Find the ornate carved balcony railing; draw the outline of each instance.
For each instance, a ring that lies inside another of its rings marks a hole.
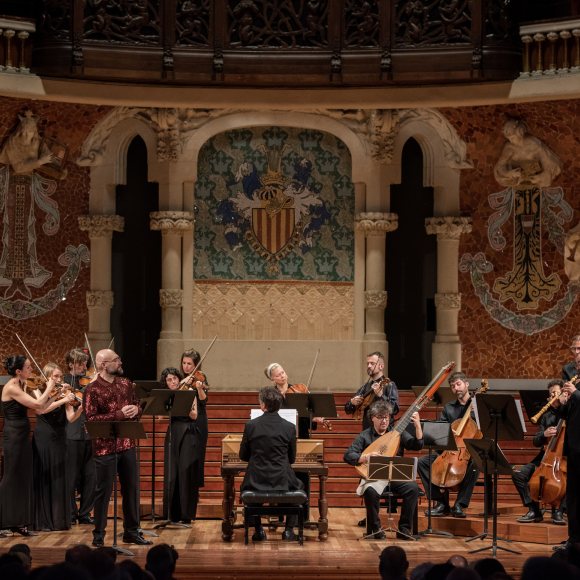
[[[35,30],[35,25],[34,21],[13,17],[5,17],[0,14],[0,71],[5,72],[18,73],[22,73],[26,74],[30,72],[31,50],[31,46],[30,39]]]
[[[558,21],[533,24],[520,27],[520,35],[523,46],[523,63],[520,78],[539,78],[552,75],[566,75],[580,72],[580,19],[568,19]]]
[[[43,0],[44,14],[38,26],[39,32],[34,51],[34,70],[42,75],[133,82],[239,86],[368,86],[392,83],[398,84],[453,82],[515,78],[520,70],[520,42],[509,13],[509,3],[504,0],[265,0]]]

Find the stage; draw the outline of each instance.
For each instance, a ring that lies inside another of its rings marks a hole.
[[[453,554],[463,554],[470,562],[491,555],[491,549],[472,555],[469,550],[491,546],[491,538],[466,542],[466,536],[447,538],[426,536],[415,542],[394,539],[394,534],[388,533],[388,540],[374,541],[362,540],[363,528],[357,527],[357,523],[364,515],[364,508],[333,508],[329,509],[329,533],[327,541],[319,541],[317,530],[306,530],[304,545],[284,542],[280,539],[282,528],[275,532],[267,531],[268,539],[264,543],[244,545],[243,529],[236,529],[232,542],[223,542],[220,520],[198,520],[188,529],[164,529],[153,542],[171,544],[179,551],[176,578],[215,579],[219,578],[246,579],[262,576],[280,579],[317,578],[378,578],[378,556],[386,545],[399,545],[405,549],[412,567],[425,561],[444,562]],[[75,525],[72,530],[64,532],[45,532],[31,538],[17,536],[0,539],[0,552],[4,552],[13,544],[24,542],[31,546],[34,567],[63,561],[66,548],[81,543],[91,544],[93,526]],[[552,526],[548,517],[545,524],[518,525],[514,519],[523,512],[514,507],[502,508],[504,512],[498,519],[498,530],[502,533],[523,529],[520,537],[542,539],[551,533],[553,539],[566,536],[566,527]],[[497,545],[520,551],[519,555],[498,550],[498,557],[513,577],[519,577],[523,562],[530,556],[551,556],[553,544],[516,541],[508,543],[499,541]],[[480,532],[482,521],[476,515],[477,506],[473,506],[473,515],[465,520],[450,518],[433,519],[432,528],[456,529],[462,533],[469,530]],[[132,550],[138,563],[144,566],[147,547],[118,544]],[[426,528],[426,519],[423,515],[424,504],[420,508],[419,531]],[[110,519],[106,541],[110,546],[113,524]],[[146,531],[152,528],[151,522],[142,522]],[[385,512],[381,509],[383,524],[387,523]]]

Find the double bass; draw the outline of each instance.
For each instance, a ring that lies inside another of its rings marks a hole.
[[[483,436],[477,425],[470,415],[473,407],[473,397],[478,394],[483,394],[489,389],[487,379],[482,379],[480,387],[474,394],[469,404],[464,413],[463,417],[454,421],[451,425],[451,430],[453,434],[457,448],[457,450],[446,450],[436,458],[432,465],[431,474],[432,485],[441,488],[454,488],[460,485],[466,474],[468,464],[470,460],[470,454],[466,447],[464,439],[481,439]]]
[[[447,378],[455,366],[455,362],[451,361],[441,368],[437,374],[425,388],[403,415],[395,424],[392,430],[379,437],[364,450],[362,454],[376,454],[391,457],[396,456],[400,445],[401,434],[405,431],[411,420],[412,415],[420,410],[428,401],[432,399],[435,393]],[[354,467],[363,479],[368,479],[368,464],[359,464]]]

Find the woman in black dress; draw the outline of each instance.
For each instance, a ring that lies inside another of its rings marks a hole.
[[[171,522],[188,524],[195,520],[199,495],[199,434],[196,422],[198,415],[197,397],[195,399],[188,417],[171,417],[171,423],[168,427],[165,440],[164,493],[164,516]],[[161,387],[176,390],[180,389],[181,374],[177,368],[167,368],[162,371],[160,381]]]
[[[32,447],[29,437],[30,427],[26,409],[44,410],[50,402],[50,394],[55,385],[53,379],[49,380],[46,391],[37,399],[26,393],[26,382],[32,375],[32,364],[24,355],[15,355],[6,359],[4,365],[8,374],[12,377],[3,388],[1,398],[4,416],[3,444],[4,452],[4,474],[0,484],[0,530],[8,530],[26,536],[35,535],[27,528],[33,524],[33,470]]]
[[[69,392],[56,399],[44,410],[36,410],[37,420],[32,442],[33,446],[34,502],[34,529],[46,531],[71,529],[70,495],[66,478],[66,424],[77,420],[82,412],[81,406],[74,410],[75,395]],[[62,384],[63,372],[55,363],[48,363],[43,369],[44,376],[53,380],[58,384]],[[40,389],[34,394],[41,395]]]

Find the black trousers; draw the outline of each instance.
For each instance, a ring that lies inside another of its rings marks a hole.
[[[432,485],[431,493],[432,497],[429,498],[429,465],[438,457],[437,453],[421,457],[418,462],[418,470],[424,490],[428,498],[445,504],[449,506],[449,489],[442,489]],[[469,460],[465,476],[459,487],[459,489],[455,503],[465,509],[468,507],[472,496],[474,487],[477,481],[480,472],[474,467],[472,462]]]
[[[568,523],[569,541],[572,543],[580,542],[580,500],[579,496],[580,492],[580,452],[570,450],[567,457],[567,480],[566,499],[568,518]]]
[[[78,518],[88,518],[93,509],[95,500],[96,478],[95,466],[91,440],[75,440],[67,439],[67,451],[66,455],[67,461],[66,467],[68,488],[71,492],[71,510],[73,523]],[[77,505],[75,497],[77,489],[80,493],[80,505]]]
[[[514,471],[512,478],[515,487],[519,494],[524,506],[530,507],[534,507],[535,509],[539,509],[539,504],[531,499],[530,494],[529,482],[533,474],[537,467],[534,463],[529,463],[521,467],[520,471]]]
[[[139,483],[135,448],[117,454],[117,470],[121,488],[124,535],[137,535],[139,526],[139,517],[137,501],[137,495]],[[107,524],[107,515],[109,503],[113,489],[113,485],[115,474],[115,453],[102,456],[95,456],[95,461],[97,481],[95,503],[95,527],[93,532],[94,538],[104,538]]]
[[[409,534],[413,531],[413,521],[419,494],[419,489],[416,482],[392,482],[390,486],[391,491],[402,498],[402,507],[401,514],[398,525],[399,529]],[[381,528],[379,513],[381,494],[380,496],[374,488],[370,487],[365,490],[363,496],[366,509],[367,535]],[[390,487],[386,487],[381,497],[386,497]]]

